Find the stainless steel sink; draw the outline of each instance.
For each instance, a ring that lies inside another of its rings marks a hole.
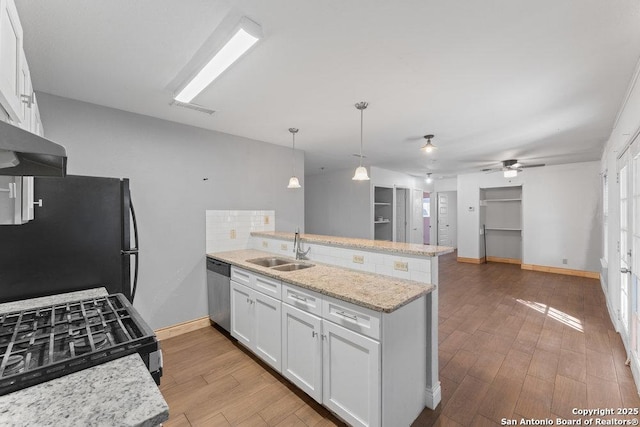
[[[258,258],[246,260],[246,261],[260,266],[267,267],[273,267],[292,263],[292,260],[274,257],[267,257],[263,258]]]
[[[288,263],[290,264],[286,264],[278,266],[272,267],[272,269],[280,271],[294,271],[309,268],[314,266],[313,264],[297,263]]]

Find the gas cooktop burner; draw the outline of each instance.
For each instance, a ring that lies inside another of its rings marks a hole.
[[[0,314],[0,395],[134,353],[138,352],[150,369],[150,355],[160,351],[154,334],[122,294],[115,294],[102,297],[3,314]],[[151,372],[158,383],[161,375],[161,367],[159,361]]]

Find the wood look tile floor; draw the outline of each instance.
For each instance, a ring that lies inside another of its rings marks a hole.
[[[620,337],[613,329],[598,280],[520,270],[519,266],[494,263],[479,265],[456,263],[455,253],[440,258],[440,285],[439,354],[442,401],[436,410],[425,409],[415,421],[413,426],[499,426],[502,419],[554,418],[577,419],[571,412],[573,408],[640,407],[640,402],[629,368],[624,364],[626,357]],[[344,424],[325,409],[214,328],[206,328],[163,341],[164,374],[160,388],[170,408],[170,419],[164,426],[330,426]]]

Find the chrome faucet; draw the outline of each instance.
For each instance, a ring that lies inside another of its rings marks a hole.
[[[301,248],[301,244],[299,228],[297,228],[294,237],[294,247],[295,259],[298,260],[303,260],[307,259],[306,257],[309,252],[311,248],[309,248],[305,251],[304,252]]]

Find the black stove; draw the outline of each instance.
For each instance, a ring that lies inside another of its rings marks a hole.
[[[140,354],[158,385],[162,374],[162,361],[158,342],[153,331],[146,324],[123,294],[113,294],[107,296],[57,304],[8,313],[0,314],[0,395],[2,395],[134,353]]]

